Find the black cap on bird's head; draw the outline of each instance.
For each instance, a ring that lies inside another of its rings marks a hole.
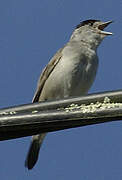
[[[103,31],[105,27],[107,27],[110,23],[114,22],[112,21],[103,22],[99,20],[90,19],[88,20],[82,21],[81,23],[76,26],[76,30],[77,29],[81,28],[85,26],[89,26],[90,28],[95,30],[95,32],[106,35],[112,35],[112,33],[110,32]]]
[[[100,20],[96,20],[91,19],[87,20],[80,22],[81,23],[77,25],[76,28],[76,29],[81,27],[82,26],[87,25],[91,25],[91,26],[96,22],[100,22]]]

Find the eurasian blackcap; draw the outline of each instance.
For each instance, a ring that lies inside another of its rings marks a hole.
[[[41,74],[38,82],[37,89],[34,96],[33,101],[34,102],[50,100],[56,100],[64,98],[79,96],[85,95],[88,91],[94,81],[96,74],[98,66],[98,62],[97,49],[103,39],[107,36],[113,33],[104,31],[104,28],[109,25],[113,21],[103,22],[98,20],[94,20],[90,19],[82,22],[77,26],[72,34],[70,39],[64,47],[58,50],[58,51],[53,57],[45,68]],[[46,134],[40,134],[32,137],[32,141],[30,147],[25,164],[28,169],[32,169],[37,161],[41,145]]]

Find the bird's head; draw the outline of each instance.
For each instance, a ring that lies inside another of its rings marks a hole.
[[[99,20],[96,20],[90,19],[82,22],[78,25],[76,27],[71,37],[71,40],[78,41],[84,41],[84,42],[89,44],[90,45],[94,47],[92,48],[96,48],[106,36],[111,35],[113,34],[110,32],[104,31],[105,28],[111,23],[113,22],[111,21],[103,22]]]

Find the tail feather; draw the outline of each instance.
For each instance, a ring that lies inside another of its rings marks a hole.
[[[41,135],[36,135],[32,137],[32,142],[29,149],[25,163],[25,168],[26,166],[29,170],[33,168],[37,161],[38,160],[39,152],[41,146],[44,138],[46,134],[39,134]]]

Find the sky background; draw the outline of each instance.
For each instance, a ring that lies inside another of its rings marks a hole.
[[[100,1],[96,0],[51,0],[1,0],[0,3],[0,108],[28,103],[30,103],[36,88],[36,84],[41,71],[43,69],[55,52],[67,42],[74,28],[79,22],[90,18],[104,20],[102,21],[113,20],[115,21],[107,29],[115,34],[108,37],[103,41],[98,50],[99,60],[99,68],[96,79],[89,93],[97,92],[121,89],[122,87],[122,0],[112,1],[114,0],[104,0]],[[30,137],[0,142],[0,179],[3,180],[60,180],[72,180],[76,179],[83,180],[116,180],[122,180],[122,121],[84,127],[49,133],[44,142],[40,154],[39,160],[35,167],[32,171],[29,171],[23,166],[30,142]]]

